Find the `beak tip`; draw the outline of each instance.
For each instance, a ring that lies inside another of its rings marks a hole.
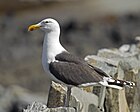
[[[30,27],[29,25],[28,31],[32,31],[37,29],[41,27],[37,25],[31,25]]]
[[[28,31],[33,31],[33,28],[28,28]]]

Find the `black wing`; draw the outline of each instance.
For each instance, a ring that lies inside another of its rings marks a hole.
[[[105,72],[98,68],[89,64],[89,66],[91,66],[99,75],[107,77],[111,77],[105,73]]]
[[[105,73],[105,72],[98,68],[94,66],[89,64],[84,60],[83,59],[71,54],[67,52],[62,52],[62,53],[56,56],[56,60],[65,62],[69,62],[77,64],[79,64],[87,66],[87,65],[91,67],[94,71],[98,73],[99,76],[100,74],[103,78],[103,76],[108,77],[110,76]]]
[[[77,57],[68,53],[64,52],[56,56],[56,60],[58,60],[58,62],[51,62],[49,66],[50,72],[58,79],[67,84],[75,85],[76,86],[82,84],[94,82],[98,82],[102,80],[102,76],[95,70],[87,64],[84,60]]]

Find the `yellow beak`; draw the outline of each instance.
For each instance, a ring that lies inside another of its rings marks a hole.
[[[28,31],[32,31],[40,28],[41,26],[37,24],[36,25],[32,25],[28,27]]]

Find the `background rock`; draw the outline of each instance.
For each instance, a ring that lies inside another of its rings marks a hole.
[[[33,102],[32,104],[27,107],[27,109],[23,109],[25,110],[22,112],[76,112],[74,108],[68,107],[63,107],[51,108],[47,108],[47,106],[41,103],[37,102]]]
[[[138,82],[139,76],[140,62],[139,58],[137,58],[140,54],[140,50],[139,48],[138,50],[136,45],[130,45],[130,47],[127,51],[122,51],[122,49],[120,53],[120,49],[110,50],[112,49],[107,49],[99,50],[97,56],[98,58],[98,55],[101,59],[100,60],[96,60],[95,56],[88,56],[85,58],[89,63],[98,67],[107,73],[115,78],[125,80],[136,82],[136,87],[132,88],[134,89],[128,88],[126,88],[122,91],[111,89],[107,89],[106,102],[105,101],[106,108],[106,112],[137,112],[138,109],[139,111],[139,105],[138,101],[140,94],[138,95],[137,91],[139,86],[137,80]],[[99,64],[98,61],[103,63],[107,63],[108,69],[107,71],[105,66],[104,68],[104,64]],[[115,72],[107,72],[110,71],[114,71],[115,69]],[[130,49],[132,49],[133,46],[133,50],[130,51]],[[126,47],[122,45],[121,50],[122,48],[122,47]],[[136,100],[135,98],[137,97],[138,99]],[[94,63],[93,61],[94,59]]]
[[[0,111],[3,112],[21,112],[23,109],[24,108],[29,104],[35,101],[42,102],[46,103],[44,102],[46,102],[44,98],[46,98],[44,97],[46,96],[41,93],[35,94],[26,89],[22,88],[18,86],[12,86],[7,88],[2,86],[0,86]]]

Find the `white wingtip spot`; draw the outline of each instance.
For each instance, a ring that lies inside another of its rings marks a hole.
[[[119,83],[121,82],[117,80],[118,85]]]
[[[130,81],[126,81],[127,83],[126,82],[127,86],[130,86],[128,87],[133,88],[136,84],[135,83]],[[128,82],[129,84],[130,85],[127,84]]]

